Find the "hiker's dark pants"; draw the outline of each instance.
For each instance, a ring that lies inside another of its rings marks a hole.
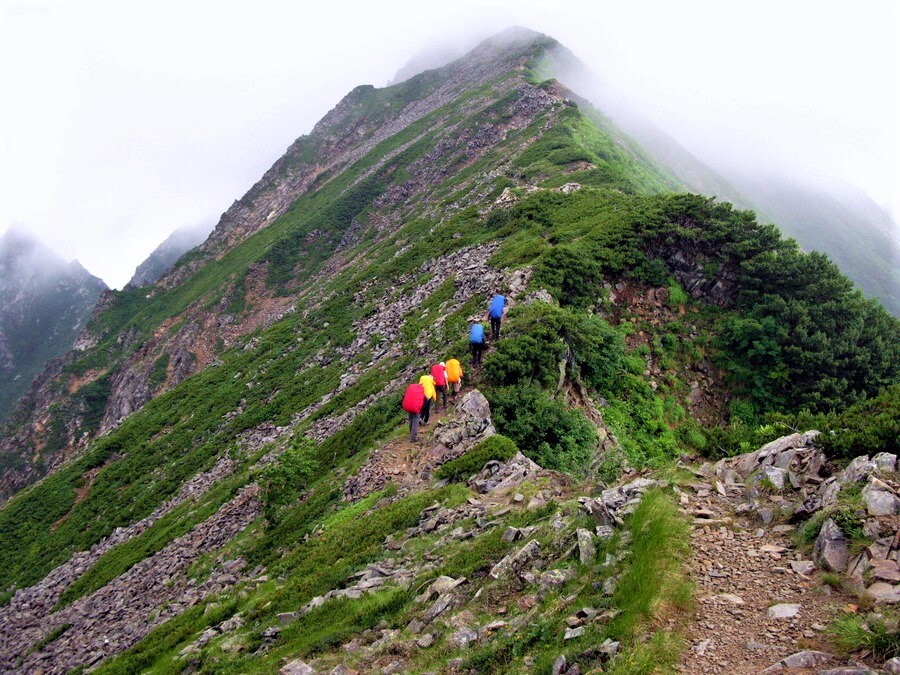
[[[430,412],[432,403],[432,399],[426,397],[421,413],[421,422],[424,424],[428,424],[430,417]]]
[[[419,424],[419,413],[408,413],[409,418],[410,436],[410,442],[417,442],[417,436]]]
[[[492,338],[495,340],[499,339],[500,334],[501,322],[501,318],[490,318],[490,322],[492,334]]]
[[[484,347],[484,342],[472,342],[470,343],[472,354],[472,361],[473,365],[479,365],[481,364]]]
[[[436,392],[441,398],[441,405],[442,409],[445,409],[447,404],[447,399],[448,387],[445,383],[445,385],[435,385]]]

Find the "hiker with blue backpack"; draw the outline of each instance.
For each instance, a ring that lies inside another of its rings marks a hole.
[[[507,302],[505,296],[499,294],[495,294],[491,301],[488,314],[489,314],[492,336],[492,340],[497,340],[500,336],[501,322]]]
[[[470,345],[472,356],[472,362],[473,366],[477,366],[481,365],[483,353],[485,345],[485,327],[479,322],[475,322],[470,329]]]

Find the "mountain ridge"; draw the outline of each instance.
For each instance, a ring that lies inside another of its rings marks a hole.
[[[653,645],[671,639],[665,627],[650,640],[642,627],[666,623],[627,602],[639,588],[674,593],[647,605],[679,606],[684,525],[670,489],[652,493],[625,536],[623,500],[583,515],[577,504],[626,475],[629,498],[651,488],[638,473],[665,468],[686,453],[725,453],[776,435],[766,412],[797,426],[793,411],[805,406],[837,429],[858,414],[850,404],[886,406],[898,376],[897,322],[859,295],[824,256],[804,253],[750,213],[684,192],[670,172],[559,82],[542,78],[539,60],[553,40],[527,33],[523,40],[489,42],[451,67],[381,90],[359,86],[224,214],[211,237],[150,287],[105,293],[77,346],[31,391],[18,428],[2,438],[7,500],[0,510],[0,610],[15,646],[2,665],[25,671],[42,661],[62,670],[89,666],[110,672],[187,668],[272,672],[311,655],[392,669],[550,668],[564,643],[559,625],[570,601],[595,609],[568,626],[570,638],[617,639],[628,658],[646,653],[673,666]],[[404,387],[449,354],[462,359],[466,373],[464,396],[423,432],[421,442],[408,441],[399,399]],[[468,360],[468,327],[496,291],[511,299],[501,339],[490,342],[483,369]],[[641,521],[667,536],[646,549],[660,575],[654,583],[600,566],[604,554],[635,560],[618,542],[644,544]],[[609,656],[568,652],[567,658],[598,665]]]

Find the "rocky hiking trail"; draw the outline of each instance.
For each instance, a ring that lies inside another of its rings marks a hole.
[[[685,631],[686,647],[678,672],[693,675],[720,673],[757,673],[773,666],[780,672],[813,673],[826,666],[836,667],[842,664],[838,658],[824,656],[835,652],[823,632],[833,617],[853,604],[855,599],[824,584],[812,561],[804,559],[794,546],[791,535],[796,528],[790,525],[761,526],[735,512],[744,501],[744,487],[698,481],[680,495],[682,505],[693,518],[691,576],[696,586],[696,615]],[[807,654],[782,665],[781,660],[805,650]]]

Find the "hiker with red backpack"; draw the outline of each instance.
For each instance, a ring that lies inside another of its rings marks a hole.
[[[436,394],[440,394],[442,400],[441,409],[446,409],[448,388],[448,375],[444,362],[432,365],[431,372],[431,376],[434,382]]]
[[[410,437],[410,441],[414,443],[417,442],[417,436],[420,417],[426,401],[424,387],[420,384],[410,384],[407,388],[403,397],[402,406],[403,410],[408,413],[409,419]]]

